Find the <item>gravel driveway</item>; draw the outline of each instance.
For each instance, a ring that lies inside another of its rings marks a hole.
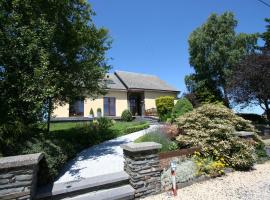
[[[254,170],[247,172],[234,172],[222,177],[217,178],[206,181],[201,183],[197,183],[179,190],[177,198],[171,197],[171,193],[164,193],[159,195],[147,197],[143,200],[165,200],[169,199],[180,200],[270,200],[270,161],[264,164],[260,164],[256,165]]]
[[[107,141],[84,150],[78,154],[75,158],[66,164],[59,177],[56,183],[63,182],[68,182],[96,176],[101,175],[123,171],[124,161],[123,155],[123,151],[120,145],[127,143],[132,142],[143,135],[156,129],[160,126],[158,125],[150,125],[150,128],[129,134]]]

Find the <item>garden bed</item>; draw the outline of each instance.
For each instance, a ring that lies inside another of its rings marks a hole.
[[[193,154],[196,151],[200,151],[200,147],[193,147],[191,148],[183,149],[172,151],[167,152],[163,152],[159,153],[160,165],[161,169],[167,168],[170,164],[171,161],[177,158],[185,156],[189,156]]]

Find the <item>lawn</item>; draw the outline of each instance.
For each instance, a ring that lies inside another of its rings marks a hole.
[[[89,123],[91,122],[58,122],[56,123],[51,123],[50,126],[50,132],[62,130],[65,130],[75,128],[83,127],[91,124]],[[119,135],[124,134],[128,128],[141,125],[145,125],[147,123],[144,121],[133,121],[129,122],[119,121],[114,121],[116,122],[112,125],[111,129],[119,133],[117,134]],[[130,133],[129,131],[128,133]]]

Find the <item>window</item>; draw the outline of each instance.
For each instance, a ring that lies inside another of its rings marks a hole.
[[[78,99],[80,100],[75,100],[70,103],[69,106],[69,115],[70,117],[75,116],[73,117],[80,116],[84,116],[84,100],[82,99]]]
[[[115,102],[115,97],[104,97],[104,116],[114,116],[116,115]]]

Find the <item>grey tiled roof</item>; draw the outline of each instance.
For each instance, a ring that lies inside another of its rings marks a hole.
[[[172,86],[168,84],[164,81],[159,78],[159,77],[152,75],[143,74],[131,72],[121,71],[116,71],[115,73],[118,78],[120,78],[123,83],[127,88],[128,89],[138,89],[155,90],[174,91],[178,92],[179,90]]]
[[[114,89],[122,90],[126,90],[126,88],[116,76],[115,74],[111,73],[112,74],[107,74],[105,78],[106,84],[107,84],[107,88]]]

